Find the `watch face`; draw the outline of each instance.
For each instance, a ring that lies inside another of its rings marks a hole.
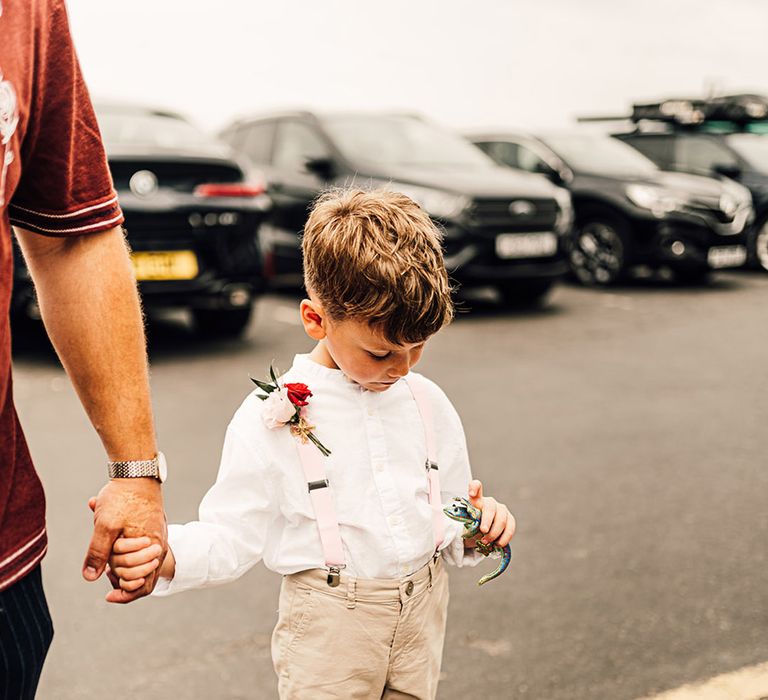
[[[159,475],[159,479],[161,483],[165,482],[167,478],[167,464],[165,456],[162,452],[158,452],[158,456],[157,457],[158,461]]]

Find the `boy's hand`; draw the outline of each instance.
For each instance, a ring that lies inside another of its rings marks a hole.
[[[110,591],[105,598],[107,602],[124,604],[148,594],[142,590],[150,576],[153,580],[152,587],[154,589],[154,580],[170,567],[175,568],[175,560],[171,557],[170,549],[166,549],[166,555],[162,560],[163,565],[156,575],[152,574],[161,566],[162,546],[158,543],[153,544],[151,537],[143,536],[133,538],[119,537],[115,540],[105,568],[105,572],[114,590]],[[96,497],[91,497],[88,503],[89,508],[95,512]],[[169,577],[173,576],[172,571]]]
[[[144,585],[146,578],[160,566],[161,546],[153,543],[149,537],[131,538],[120,537],[114,542],[112,553],[109,558],[109,568],[108,575],[115,589],[108,594],[106,600],[110,602],[122,602],[123,597],[122,592],[133,593]]]
[[[502,547],[507,546],[516,532],[516,520],[505,505],[498,502],[493,497],[484,497],[482,483],[478,480],[472,480],[469,485],[468,493],[470,504],[482,511],[480,530],[484,534],[465,540],[465,548],[474,547],[478,540],[482,540],[486,544],[492,544]]]

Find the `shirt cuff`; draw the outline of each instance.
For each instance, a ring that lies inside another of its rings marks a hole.
[[[457,567],[475,566],[486,557],[481,554],[474,549],[465,549],[462,535],[464,528],[463,524],[453,521],[451,521],[446,524],[445,532],[446,536],[441,552],[446,563],[450,564]]]
[[[164,597],[195,588],[203,587],[208,577],[208,554],[207,547],[200,547],[200,533],[196,533],[194,526],[198,524],[193,522],[185,525],[175,524],[168,525],[168,545],[173,554],[175,561],[175,573],[172,579],[160,578],[151,596]]]

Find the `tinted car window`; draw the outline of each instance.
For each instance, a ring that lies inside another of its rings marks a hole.
[[[630,146],[609,136],[586,134],[580,135],[551,135],[542,140],[575,171],[598,173],[602,175],[635,176],[652,176],[658,171],[654,163]]]
[[[711,173],[716,165],[737,165],[736,159],[725,147],[713,140],[706,137],[692,136],[679,136],[676,141],[675,156],[675,164],[676,168],[699,173]]]
[[[674,137],[668,136],[640,136],[626,140],[634,147],[662,168],[668,168],[672,167],[673,161],[673,150]]]
[[[519,152],[521,148],[519,144],[505,141],[497,141],[493,142],[484,142],[477,145],[497,162],[504,165],[515,168],[521,168],[519,156]]]
[[[286,121],[279,124],[273,158],[273,163],[276,167],[298,171],[303,171],[308,160],[329,157],[331,154],[328,147],[318,132],[307,124],[294,121]]]
[[[487,167],[493,163],[481,151],[460,136],[417,118],[407,116],[352,115],[329,117],[324,120],[324,124],[340,150],[353,162],[370,162],[395,165],[446,166]]]
[[[759,172],[768,173],[768,135],[760,134],[754,134],[740,133],[729,135],[725,137],[728,144],[752,167]]]
[[[239,149],[243,151],[250,161],[256,164],[268,164],[270,159],[275,128],[274,122],[263,122],[248,125],[244,130],[243,139]]]
[[[109,144],[124,144],[143,147],[180,148],[199,145],[210,141],[209,137],[196,127],[178,116],[159,113],[122,113],[101,109],[98,113],[99,126],[105,141]]]

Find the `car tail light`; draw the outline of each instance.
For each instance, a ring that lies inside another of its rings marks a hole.
[[[197,186],[194,191],[194,195],[200,197],[255,197],[264,194],[265,188],[263,184],[259,183],[205,183]]]

